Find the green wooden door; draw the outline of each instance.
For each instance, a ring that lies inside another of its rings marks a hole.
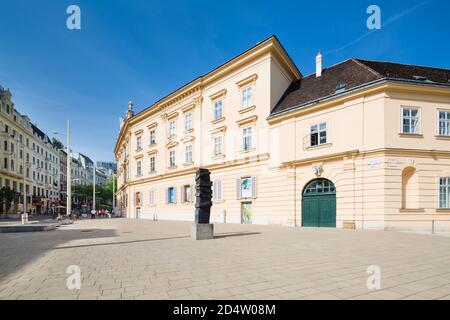
[[[308,185],[303,194],[302,201],[302,227],[323,227],[336,228],[336,195],[334,185],[327,180],[320,179],[314,181]]]

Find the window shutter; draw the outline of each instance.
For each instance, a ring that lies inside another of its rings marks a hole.
[[[165,203],[168,204],[169,203],[168,194],[168,188],[165,188]]]
[[[216,182],[214,181],[212,181],[212,200],[215,201],[216,199]]]
[[[181,186],[180,189],[180,202],[183,203],[185,202],[185,191],[184,186]]]
[[[195,192],[196,192],[195,188],[195,184],[191,184],[190,195],[190,202],[194,202],[195,196]]]
[[[257,196],[257,177],[252,177],[252,198],[256,198]]]
[[[136,205],[136,192],[134,193],[133,202],[133,207],[137,206]]]
[[[237,179],[236,180],[236,199],[239,200],[241,199],[241,179],[239,178]]]
[[[216,196],[217,194],[216,199],[218,200],[222,200],[222,185],[221,180],[217,180],[219,181],[216,181]]]
[[[142,207],[144,204],[144,193],[142,192],[140,192],[140,206]]]
[[[310,134],[306,135],[305,135],[303,139],[303,148],[306,149],[310,147],[311,145],[311,143]]]
[[[177,202],[177,192],[178,188],[176,187],[173,188],[174,196],[174,204],[178,203]]]

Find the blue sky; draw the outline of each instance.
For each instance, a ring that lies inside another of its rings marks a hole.
[[[450,68],[450,41],[449,24],[450,0],[370,1],[361,0],[321,1],[173,1],[153,2],[146,0],[64,0],[14,1],[0,0],[2,11],[0,26],[2,33],[0,44],[0,84],[11,89],[16,107],[21,113],[29,115],[40,128],[49,133],[54,130],[65,131],[66,119],[71,119],[73,149],[84,153],[97,160],[114,160],[113,149],[118,130],[118,118],[124,114],[128,100],[133,100],[138,112],[168,93],[275,33],[304,75],[313,72],[315,53],[323,51],[325,67],[353,57]],[[380,31],[368,33],[366,8],[372,4],[380,5],[384,25]],[[66,9],[71,3],[81,7],[81,30],[70,31],[66,27]]]

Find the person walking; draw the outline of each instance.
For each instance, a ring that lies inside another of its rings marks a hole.
[[[91,219],[95,219],[96,217],[96,212],[93,208],[91,211]]]

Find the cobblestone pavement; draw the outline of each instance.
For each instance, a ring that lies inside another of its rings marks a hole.
[[[73,225],[60,227],[56,232],[0,234],[0,299],[368,299],[450,299],[450,237],[376,231],[366,231],[299,229],[277,226],[233,225],[216,225],[216,236],[214,240],[194,241],[189,238],[190,222],[160,222],[117,219],[80,221]],[[81,269],[81,290],[69,290],[66,285],[67,267],[75,264]],[[381,271],[381,289],[374,291],[367,288],[367,268],[371,265],[378,265]]]

